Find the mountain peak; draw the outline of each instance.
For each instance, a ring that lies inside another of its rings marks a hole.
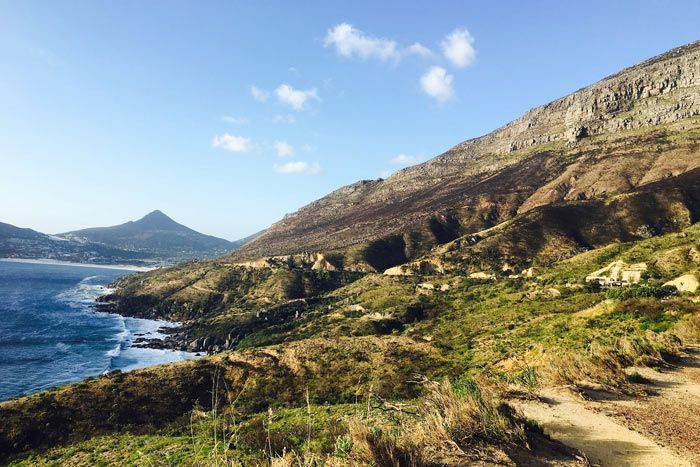
[[[168,216],[160,210],[154,210],[146,215],[140,219],[134,222],[136,224],[153,228],[164,229],[168,229],[181,228],[183,227]]]
[[[143,217],[141,220],[148,219],[165,219],[172,220],[171,218],[161,211],[159,210],[154,210]]]

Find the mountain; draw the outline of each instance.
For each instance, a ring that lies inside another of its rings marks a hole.
[[[21,228],[5,223],[0,223],[0,257],[9,258],[34,259],[49,259],[76,262],[106,264],[123,263],[144,264],[148,257],[145,253],[127,251],[105,245],[86,242],[80,242],[59,237],[45,234],[26,228]]]
[[[85,459],[151,458],[155,464],[177,453],[176,463],[212,459],[218,464],[415,465],[698,465],[697,419],[700,396],[689,389],[700,361],[700,60],[700,43],[693,43],[647,61],[530,112],[491,134],[461,143],[433,160],[401,171],[386,180],[363,181],[338,190],[288,216],[249,243],[219,260],[190,262],[119,278],[99,301],[99,309],[128,316],[167,319],[183,324],[161,343],[149,344],[211,354],[199,359],[124,373],[114,372],[80,383],[0,403],[0,462],[17,459],[30,464],[85,463]],[[236,434],[224,449],[212,429]],[[146,222],[156,229],[172,225],[160,214]]]
[[[700,41],[667,52],[613,75],[593,85],[539,107],[485,136],[466,141],[425,163],[399,171],[387,179],[363,181],[341,188],[285,217],[259,237],[231,254],[227,260],[240,262],[265,257],[323,251],[334,266],[375,272],[419,258],[436,246],[471,236],[471,240],[452,245],[463,250],[495,226],[522,218],[509,226],[511,238],[519,238],[518,226],[528,224],[525,219],[545,217],[554,222],[564,210],[584,225],[603,214],[599,205],[633,193],[638,202],[613,230],[600,228],[583,238],[577,230],[561,225],[552,239],[544,231],[540,242],[530,242],[517,252],[522,263],[546,256],[561,257],[602,244],[680,228],[698,217],[695,188],[685,190],[686,184],[694,185],[697,176],[680,177],[699,168],[700,106]],[[674,188],[681,204],[671,206],[658,200],[655,207],[643,212],[640,206],[654,200],[653,186],[663,181]],[[506,253],[497,249],[489,252],[496,256]],[[554,212],[547,206],[559,206]]]
[[[80,242],[89,242],[147,255],[152,258],[177,261],[195,258],[210,258],[222,255],[236,248],[237,244],[220,238],[200,233],[176,222],[159,210],[155,210],[137,221],[132,221],[119,225],[109,227],[89,228],[59,234],[58,237]]]
[[[128,264],[145,265],[160,262],[177,262],[194,258],[209,258],[222,255],[249,242],[264,232],[262,231],[240,240],[232,242],[199,233],[174,221],[160,211],[154,211],[139,220],[112,227],[86,229],[55,235],[50,235],[0,222],[0,257],[28,259],[49,259],[65,261],[101,264]]]

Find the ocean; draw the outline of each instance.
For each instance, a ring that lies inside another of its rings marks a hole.
[[[116,369],[127,371],[148,366],[190,358],[194,355],[184,352],[133,347],[131,342],[139,337],[159,337],[158,329],[174,325],[166,322],[131,318],[95,311],[94,299],[108,291],[106,286],[117,278],[134,271],[69,265],[27,263],[0,261],[0,401],[70,382],[75,382]]]

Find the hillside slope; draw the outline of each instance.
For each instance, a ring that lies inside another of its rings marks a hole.
[[[697,146],[700,122],[700,41],[671,51],[624,70],[593,85],[530,111],[521,117],[485,136],[463,142],[428,162],[402,170],[385,180],[363,181],[342,188],[286,216],[258,238],[230,255],[232,261],[306,252],[340,252],[343,264],[369,270],[385,268],[421,256],[434,246],[496,225],[543,205],[588,199],[604,199],[700,167]],[[393,261],[371,264],[372,250],[385,248],[372,242],[396,241],[395,235],[401,236],[400,251]]]

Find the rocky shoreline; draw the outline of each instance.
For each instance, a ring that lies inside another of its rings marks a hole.
[[[188,338],[188,332],[180,328],[173,328],[163,327],[157,331],[163,334],[168,334],[164,339],[139,337],[132,342],[133,347],[167,350],[176,350],[197,353],[204,353],[211,354],[233,349],[239,339],[234,337],[230,337],[225,340],[214,337],[201,337],[194,339]]]
[[[132,347],[163,350],[182,351],[200,354],[202,353],[211,354],[233,349],[239,341],[241,337],[232,333],[225,339],[210,336],[198,337],[193,336],[193,330],[190,325],[172,321],[165,319],[176,327],[164,326],[158,329],[158,333],[166,336],[162,338],[147,337],[144,333],[135,334],[135,338],[132,343]],[[113,298],[112,294],[97,297],[95,307],[96,311],[114,314],[127,317],[149,319],[137,314],[125,313],[117,306],[117,302]]]

